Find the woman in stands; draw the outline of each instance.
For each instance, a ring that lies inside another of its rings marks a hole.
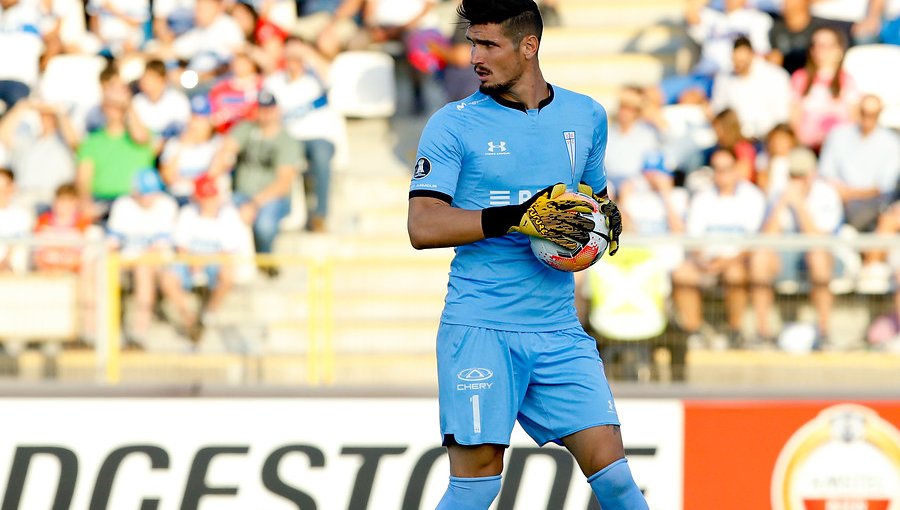
[[[858,101],[860,94],[853,80],[843,69],[843,60],[847,44],[846,36],[836,28],[824,27],[817,30],[813,35],[806,66],[794,72],[791,78],[791,84],[794,95],[794,109],[792,113],[792,126],[800,143],[817,151],[820,149],[825,137],[831,128],[850,119],[852,109]]]

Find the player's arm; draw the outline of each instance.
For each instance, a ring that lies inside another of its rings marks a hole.
[[[424,196],[418,196],[409,198],[408,221],[408,232],[412,246],[416,249],[422,249],[458,246],[475,242],[485,238],[481,223],[481,211],[460,209],[439,198]]]

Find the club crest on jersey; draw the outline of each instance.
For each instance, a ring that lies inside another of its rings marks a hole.
[[[563,133],[569,158],[572,176],[572,182],[575,182],[576,166],[576,131],[564,131]]]
[[[420,157],[417,161],[414,168],[413,179],[420,179],[426,177],[430,173],[431,169],[431,162],[425,157]]]
[[[487,142],[487,151],[484,155],[492,156],[505,155],[509,155],[510,153],[507,147],[507,142],[502,140],[498,142],[492,140]]]

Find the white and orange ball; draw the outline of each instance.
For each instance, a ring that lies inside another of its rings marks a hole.
[[[579,192],[567,191],[557,199],[576,198],[588,202],[592,208],[592,212],[574,212],[570,214],[579,214],[589,216],[594,220],[595,226],[586,245],[570,250],[545,239],[532,236],[530,240],[532,250],[536,257],[543,263],[549,267],[560,271],[575,272],[588,268],[600,259],[607,249],[609,240],[609,230],[605,215],[601,212],[599,203],[590,196]]]

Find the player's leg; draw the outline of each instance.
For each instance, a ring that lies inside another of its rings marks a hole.
[[[603,510],[646,510],[648,506],[640,490],[634,481],[624,453],[619,425],[605,425],[588,428],[562,438],[563,443],[573,455],[591,487]]]
[[[437,353],[441,432],[450,457],[451,475],[446,493],[437,508],[441,510],[487,510],[500,491],[504,448],[508,445],[517,410],[517,385],[507,338],[511,333],[457,325],[441,324],[437,339]]]
[[[451,474],[448,487],[436,510],[486,510],[497,496],[501,487],[501,475],[505,445],[473,445],[447,444]]]

